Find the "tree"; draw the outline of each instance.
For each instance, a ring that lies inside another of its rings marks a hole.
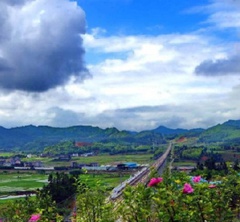
[[[106,188],[99,183],[96,183],[94,188],[90,188],[84,185],[80,184],[77,199],[77,221],[80,222],[114,222],[119,218],[117,218],[115,213],[114,212],[114,206],[112,202],[108,200],[108,193],[106,190]]]
[[[76,193],[77,189],[77,184],[76,182],[77,178],[73,175],[68,175],[64,173],[58,173],[58,172],[55,174],[50,174],[48,179],[49,183],[43,187],[43,188],[40,192],[40,196],[43,195],[49,194],[51,196],[52,200],[53,201],[54,201],[58,204],[72,196]]]

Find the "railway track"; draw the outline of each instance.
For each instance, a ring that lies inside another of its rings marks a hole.
[[[110,198],[112,201],[119,202],[119,199],[121,203],[122,195],[123,191],[127,185],[135,186],[136,185],[141,183],[146,185],[149,179],[149,175],[151,171],[152,168],[158,171],[163,165],[167,158],[170,152],[172,147],[172,145],[171,141],[167,149],[164,154],[155,161],[150,167],[146,167],[139,171],[133,176],[131,177],[127,180],[122,183],[112,191]]]

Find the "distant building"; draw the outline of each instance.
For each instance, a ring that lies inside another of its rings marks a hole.
[[[78,168],[79,166],[80,165],[76,162],[71,162],[71,167],[74,168]]]
[[[207,159],[208,161],[208,156],[202,156],[200,161],[205,162]]]
[[[41,152],[40,157],[44,157],[42,158],[47,157],[53,157],[53,154],[49,153],[42,153]]]
[[[92,152],[88,152],[90,153],[81,154],[82,157],[85,157],[94,156],[94,153]]]
[[[36,161],[34,162],[25,162],[23,163],[24,167],[43,167],[43,163],[40,161]]]
[[[63,154],[59,156],[58,159],[58,160],[65,161],[70,161],[71,159],[71,155],[65,154],[67,155]]]
[[[19,157],[13,157],[15,158],[6,159],[4,163],[3,162],[3,166],[23,166],[23,164]]]
[[[5,162],[5,160],[0,160],[0,166],[3,166]]]
[[[100,165],[96,162],[95,162],[88,164],[88,166],[98,167]]]
[[[138,164],[134,162],[126,162],[125,165],[129,168],[134,168],[138,167]]]
[[[75,142],[75,146],[78,147],[82,147],[91,146],[92,144],[93,143],[83,142]]]
[[[32,167],[32,165],[33,167],[32,162],[25,162],[23,163],[24,167]]]
[[[193,166],[179,166],[175,168],[177,169],[175,170],[186,172],[190,172],[196,168]]]
[[[72,157],[78,157],[80,155],[78,153],[74,153],[73,152]]]
[[[34,163],[33,161],[33,166],[36,167],[43,167],[43,163],[40,161],[35,161]]]
[[[139,167],[138,166],[138,164],[133,162],[128,162],[124,163],[121,163],[117,165],[117,168],[120,169],[131,169]]]

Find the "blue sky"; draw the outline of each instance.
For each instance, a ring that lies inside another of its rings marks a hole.
[[[150,1],[146,0],[112,0],[99,1],[97,0],[82,0],[78,1],[86,13],[87,22],[89,30],[96,27],[101,27],[106,29],[108,34],[150,35],[156,35],[165,33],[188,32],[198,29],[202,21],[206,19],[207,15],[202,13],[195,14],[186,12],[191,8],[205,5],[208,1],[204,0],[196,1],[192,0],[186,1],[171,0],[167,1],[161,0],[154,0]]]
[[[235,0],[190,0],[186,1],[174,0],[62,0],[24,0],[14,1],[2,0],[0,6],[0,126],[11,127],[31,124],[63,127],[75,125],[92,125],[104,128],[111,127],[138,131],[155,128],[162,125],[172,128],[206,128],[231,119],[240,119],[240,106],[238,98],[240,91],[240,40],[240,2]]]

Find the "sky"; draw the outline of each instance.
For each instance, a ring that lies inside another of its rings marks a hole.
[[[90,125],[102,128],[115,127],[121,130],[131,130],[138,131],[154,129],[161,125],[175,129],[207,128],[231,119],[240,119],[240,7],[240,0],[140,0],[1,0],[0,5],[0,125],[7,128],[28,125],[47,125],[55,127],[65,127],[79,125]]]

